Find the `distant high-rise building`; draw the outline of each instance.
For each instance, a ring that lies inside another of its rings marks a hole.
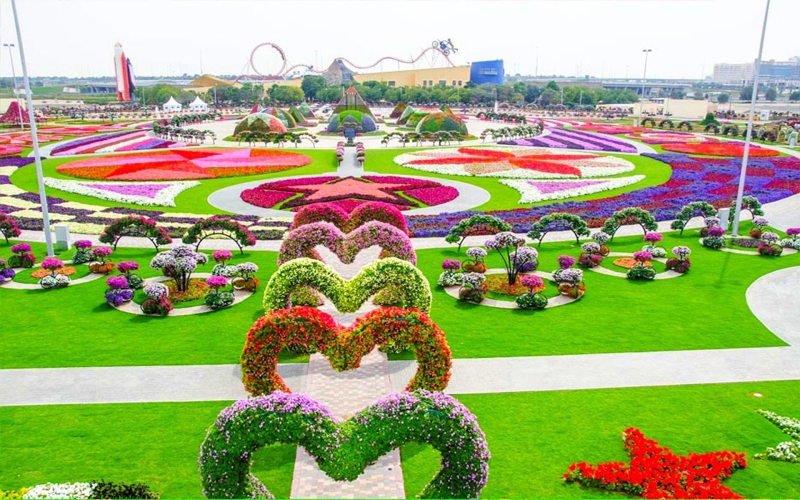
[[[732,64],[726,63],[720,63],[714,65],[712,80],[717,83],[730,84],[743,84],[748,81],[752,80],[754,69],[753,63]]]
[[[787,83],[800,83],[800,56],[790,58],[788,61],[780,61],[770,60],[761,62],[759,76],[762,82],[766,84]],[[727,84],[739,84],[744,85],[752,81],[754,71],[755,63],[747,63],[735,64],[722,63],[714,65],[714,70],[712,78],[712,82]]]

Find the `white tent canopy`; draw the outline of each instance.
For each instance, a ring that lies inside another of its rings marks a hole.
[[[208,112],[209,108],[208,104],[201,100],[199,96],[197,96],[194,101],[189,104],[189,110],[192,112],[204,112],[202,113]]]
[[[166,112],[170,112],[181,111],[182,107],[182,105],[175,100],[174,97],[170,97],[170,98],[163,106],[163,110]]]

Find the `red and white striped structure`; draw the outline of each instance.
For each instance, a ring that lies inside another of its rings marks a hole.
[[[131,62],[127,59],[120,43],[116,43],[114,59],[116,80],[117,96],[118,101],[130,101],[135,88],[135,84]]]

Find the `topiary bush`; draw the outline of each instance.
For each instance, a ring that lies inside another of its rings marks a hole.
[[[266,287],[263,302],[264,310],[269,311],[291,307],[289,299],[292,292],[299,287],[307,286],[315,289],[330,299],[339,312],[356,312],[372,295],[389,286],[395,286],[402,292],[402,307],[419,309],[426,312],[430,310],[432,297],[429,283],[420,270],[408,262],[391,257],[372,262],[363,268],[352,280],[345,280],[331,267],[313,259],[301,258],[285,263],[272,275]]]
[[[233,135],[238,136],[247,132],[274,133],[286,133],[288,129],[284,123],[274,115],[263,113],[254,113],[243,118],[235,127]]]
[[[459,252],[466,237],[474,235],[491,235],[507,231],[511,231],[512,226],[495,216],[480,214],[471,216],[467,219],[462,219],[459,223],[452,227],[445,239],[447,243],[457,243]]]
[[[418,392],[389,394],[340,425],[328,409],[308,396],[276,392],[265,396],[239,401],[222,410],[208,430],[200,449],[199,468],[204,495],[209,498],[273,498],[268,490],[250,471],[252,456],[260,448],[278,443],[301,446],[316,460],[319,467],[334,480],[355,480],[371,464],[390,451],[410,442],[426,443],[438,450],[441,456],[440,470],[417,496],[421,498],[477,498],[488,479],[488,462],[490,455],[484,434],[472,413],[455,399],[442,393]]]
[[[277,370],[279,353],[286,347],[295,345],[324,354],[334,369],[344,371],[358,368],[362,358],[368,354],[377,346],[382,346],[389,343],[412,346],[417,358],[418,370],[405,388],[409,391],[420,389],[444,391],[450,378],[451,360],[450,351],[443,331],[425,314],[419,311],[391,307],[376,309],[361,317],[351,327],[345,327],[337,323],[333,317],[312,307],[296,307],[291,309],[272,311],[256,321],[248,333],[241,359],[242,379],[246,390],[253,396],[268,394],[274,391],[291,392],[285,384]]]
[[[468,135],[467,125],[459,118],[451,113],[441,112],[429,114],[420,120],[416,127],[416,133],[434,133],[442,131],[455,132],[464,136]]]
[[[4,213],[0,212],[0,233],[4,238],[7,245],[9,242],[9,238],[15,238],[21,236],[21,231],[18,227],[14,219]]]

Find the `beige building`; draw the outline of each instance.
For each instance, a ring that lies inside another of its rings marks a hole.
[[[712,79],[713,82],[727,84],[742,84],[748,81],[752,80],[754,71],[754,64],[752,63],[732,64],[726,63],[714,64],[714,69]]]
[[[470,65],[439,68],[416,69],[373,73],[364,73],[354,74],[354,78],[357,82],[376,81],[384,83],[390,87],[417,86],[426,87],[441,86],[461,88],[470,81]]]

